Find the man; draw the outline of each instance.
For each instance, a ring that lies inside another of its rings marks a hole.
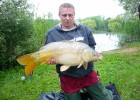
[[[76,68],[77,67],[72,67],[67,70],[63,72],[60,71],[60,64],[57,64],[56,60],[52,58],[49,62],[49,64],[56,64],[56,68],[57,72],[59,75],[60,79],[61,87],[64,92],[65,98],[67,100],[81,100],[80,94],[79,91],[84,88],[85,88],[90,95],[91,95],[94,100],[112,100],[111,94],[110,94],[102,84],[99,79],[98,75],[96,73],[93,69],[93,62],[90,62],[89,61],[87,70],[84,69],[84,67]],[[96,44],[93,36],[92,33],[88,27],[75,22],[74,20],[75,14],[75,10],[73,5],[68,3],[63,3],[65,4],[60,5],[59,10],[59,16],[61,20],[61,23],[57,25],[53,28],[48,31],[46,36],[46,40],[45,44],[47,44],[53,42],[65,40],[75,41],[82,42],[87,44],[94,49]]]

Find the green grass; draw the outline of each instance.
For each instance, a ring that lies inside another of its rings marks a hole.
[[[43,66],[39,66],[36,68],[32,77],[25,81],[22,81],[21,78],[24,74],[24,69],[19,67],[19,65],[16,69],[12,69],[5,71],[0,71],[0,100],[38,100],[39,97],[42,92],[56,92],[61,91],[61,89],[59,83],[58,76],[55,70],[55,66],[51,66],[41,65]],[[121,96],[122,100],[140,100],[140,55],[140,51],[137,52],[120,54],[119,53],[109,54],[103,54],[104,57],[102,61],[98,62],[95,63],[95,69],[99,71],[99,74],[102,82],[106,85],[108,85],[109,80],[110,81],[116,84],[117,89]],[[136,42],[138,43],[133,43],[127,44],[127,48],[128,47],[136,46],[140,48],[140,42]]]
[[[21,78],[24,74],[24,69],[20,68],[14,69],[8,70],[10,71],[2,72],[1,70],[0,75],[0,100],[38,100],[39,96],[42,92],[51,92],[60,91],[60,88],[57,73],[55,71],[55,67],[53,66],[48,66],[42,65],[44,66],[38,66],[35,70],[33,76],[28,78],[28,80],[24,81],[21,80]]]
[[[139,53],[125,54],[108,54],[104,55],[104,60],[99,63],[95,63],[95,69],[99,71],[100,77],[103,82],[107,85],[109,81],[114,82],[117,88],[117,89],[121,96],[122,100],[140,100],[140,62],[140,51]]]

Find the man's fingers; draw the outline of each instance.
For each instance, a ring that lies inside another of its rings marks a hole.
[[[50,64],[56,64],[56,60],[53,58],[47,63]]]

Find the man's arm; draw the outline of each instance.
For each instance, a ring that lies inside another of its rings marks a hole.
[[[94,38],[93,35],[92,31],[87,27],[85,28],[87,28],[88,36],[89,46],[95,50],[95,47],[96,43]]]

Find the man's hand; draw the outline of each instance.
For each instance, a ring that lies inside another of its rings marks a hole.
[[[57,64],[56,59],[52,58],[48,63],[49,64]]]

